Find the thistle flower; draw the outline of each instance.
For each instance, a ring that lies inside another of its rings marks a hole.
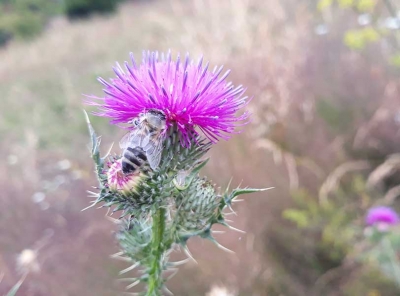
[[[379,206],[381,207],[376,207],[369,209],[365,219],[365,223],[370,226],[376,226],[379,230],[383,231],[387,230],[388,227],[399,223],[399,218],[398,214],[391,208],[389,207]]]
[[[189,146],[193,133],[197,134],[200,129],[209,140],[215,143],[220,139],[228,139],[232,133],[238,133],[236,127],[247,123],[248,113],[244,112],[240,115],[236,115],[237,111],[249,102],[248,97],[242,97],[245,90],[241,85],[235,88],[232,83],[225,81],[230,71],[227,71],[220,77],[223,67],[215,67],[213,71],[208,71],[208,62],[203,66],[202,57],[196,64],[187,54],[183,63],[181,63],[179,54],[176,61],[172,61],[170,51],[165,56],[162,52],[160,59],[158,52],[144,52],[141,65],[136,64],[131,53],[132,66],[125,62],[126,72],[118,63],[114,70],[116,77],[108,82],[102,78],[97,79],[105,86],[105,97],[101,98],[93,96],[88,96],[87,104],[97,106],[99,111],[93,114],[99,116],[110,117],[113,124],[129,123],[140,114],[150,109],[162,110],[166,114],[168,128],[175,124],[182,135],[181,142],[184,146]]]
[[[200,177],[199,172],[208,162],[203,157],[209,149],[212,142],[216,142],[220,139],[228,139],[232,133],[237,133],[236,127],[247,124],[248,112],[236,116],[237,111],[248,103],[247,97],[243,97],[244,90],[242,86],[235,87],[225,81],[229,71],[221,76],[222,67],[208,72],[208,63],[203,67],[202,59],[196,64],[187,56],[182,64],[179,57],[173,63],[170,53],[166,55],[148,52],[143,55],[143,62],[137,66],[132,57],[132,66],[125,62],[126,72],[118,64],[114,71],[117,77],[108,82],[101,78],[98,79],[105,87],[105,97],[101,98],[90,96],[87,103],[98,107],[97,115],[111,118],[113,124],[130,124],[130,128],[138,128],[140,133],[134,134],[163,135],[162,149],[159,153],[160,163],[157,169],[137,174],[123,174],[121,161],[112,159],[111,164],[107,167],[107,158],[100,155],[100,140],[86,116],[92,143],[91,154],[95,163],[99,186],[99,192],[89,192],[95,198],[91,206],[101,203],[106,207],[112,207],[112,212],[121,212],[122,227],[117,235],[122,250],[114,256],[132,264],[120,274],[141,268],[136,277],[128,277],[128,290],[141,282],[146,285],[146,296],[161,295],[161,290],[167,290],[164,275],[186,261],[171,262],[168,255],[179,246],[191,258],[186,242],[192,237],[198,236],[213,241],[218,247],[227,250],[214,239],[212,229],[213,225],[218,224],[234,229],[227,223],[225,210],[230,209],[236,197],[243,194],[263,191],[268,189],[238,188],[219,193],[215,189],[214,185],[204,177]],[[154,113],[153,109],[160,111],[166,116],[162,118],[163,128],[158,132],[147,115]],[[150,153],[149,144],[145,151],[148,161]]]
[[[123,194],[127,194],[135,192],[138,185],[142,179],[141,173],[135,174],[129,174],[125,175],[122,170],[122,165],[121,160],[118,160],[111,164],[111,165],[107,172],[107,180],[110,190],[117,191]]]

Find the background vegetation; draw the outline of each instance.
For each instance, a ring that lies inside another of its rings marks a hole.
[[[118,248],[112,236],[114,225],[105,218],[105,210],[80,211],[90,203],[85,191],[96,183],[87,146],[89,140],[82,112],[82,93],[101,95],[101,85],[95,81],[97,76],[111,77],[113,61],[127,61],[130,50],[139,58],[143,49],[189,53],[195,58],[201,54],[214,65],[223,64],[232,69],[231,81],[248,87],[247,93],[254,97],[250,106],[254,118],[244,133],[228,142],[218,144],[210,153],[209,175],[219,184],[227,184],[232,176],[234,186],[240,183],[253,187],[275,186],[274,190],[247,198],[236,206],[238,217],[232,217],[236,227],[246,230],[247,234],[229,233],[219,235],[219,241],[235,251],[235,255],[224,253],[211,244],[195,241],[189,245],[198,263],[187,263],[170,283],[170,289],[177,295],[397,295],[400,291],[376,261],[359,258],[368,247],[364,234],[363,218],[369,206],[381,204],[400,209],[399,202],[400,87],[399,8],[397,3],[383,0],[263,1],[259,0],[127,1],[107,10],[116,12],[105,16],[94,14],[85,19],[71,20],[64,16],[68,1],[62,2],[24,0],[0,1],[0,42],[8,45],[0,49],[0,88],[2,107],[0,111],[0,188],[0,275],[0,294],[6,293],[21,277],[21,255],[25,249],[35,250],[35,262],[18,295],[114,295],[124,287],[114,281],[125,264],[108,258]],[[124,133],[100,118],[91,118],[96,130],[102,134],[104,146],[117,141]]]

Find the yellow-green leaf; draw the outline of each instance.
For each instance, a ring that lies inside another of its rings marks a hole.
[[[348,47],[355,50],[360,50],[364,48],[365,44],[363,33],[358,30],[350,30],[346,32],[344,36],[344,44]]]
[[[301,210],[291,209],[285,209],[282,214],[283,218],[284,218],[295,223],[296,223],[299,228],[303,228],[308,226],[309,222],[308,216],[306,212]]]
[[[373,10],[376,4],[376,1],[374,0],[358,0],[357,7],[358,10],[364,12],[368,12]]]
[[[380,36],[378,32],[374,28],[370,27],[367,27],[362,30],[363,37],[365,42],[374,42],[378,40]]]
[[[322,11],[329,7],[333,4],[333,0],[319,0],[317,5],[317,9],[320,11]]]
[[[400,67],[400,53],[398,53],[390,57],[389,61],[390,63],[391,64],[396,67]]]
[[[354,0],[338,0],[339,7],[342,8],[351,8],[354,4]]]

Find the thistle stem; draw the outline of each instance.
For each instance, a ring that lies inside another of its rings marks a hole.
[[[162,269],[162,258],[164,251],[163,239],[165,228],[165,214],[166,210],[160,206],[156,211],[153,216],[152,235],[151,247],[152,251],[152,258],[150,264],[149,276],[148,283],[148,288],[146,296],[151,296],[160,295],[160,290],[162,283],[162,275],[161,277]]]
[[[400,287],[400,263],[395,252],[391,243],[387,237],[383,237],[382,242],[383,248],[388,257],[390,261],[391,267],[393,272],[393,276],[394,280],[398,287]]]

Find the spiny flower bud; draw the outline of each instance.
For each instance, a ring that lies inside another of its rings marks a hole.
[[[107,172],[107,177],[108,185],[110,190],[120,192],[118,193],[125,194],[136,193],[138,184],[142,181],[143,177],[143,173],[128,174],[124,174],[122,170],[122,165],[121,160],[117,160],[112,164]]]
[[[177,206],[177,210],[175,219],[179,229],[180,234],[189,235],[205,230],[211,226],[216,215],[216,211],[218,207],[220,199],[220,196],[216,194],[214,187],[209,181],[204,178],[197,177],[193,180],[188,189],[182,192],[181,196],[176,199]]]

